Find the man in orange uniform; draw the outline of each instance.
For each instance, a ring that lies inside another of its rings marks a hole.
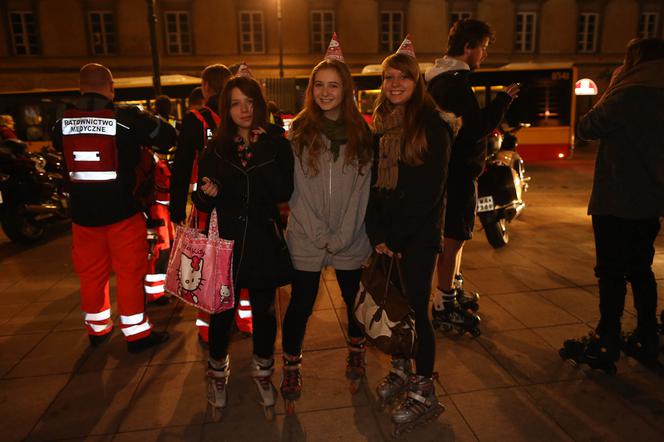
[[[109,293],[109,279],[112,269],[116,275],[119,324],[130,352],[139,352],[163,342],[168,338],[167,332],[154,332],[145,312],[143,281],[147,268],[147,232],[145,219],[134,196],[136,185],[136,168],[140,160],[141,147],[154,145],[166,147],[174,142],[175,129],[136,108],[113,106],[114,89],[111,71],[102,65],[92,63],[82,67],[80,73],[80,96],[73,108],[66,110],[63,118],[55,124],[54,142],[64,152],[70,182],[72,221],[72,255],[74,267],[80,279],[81,304],[91,345],[96,347],[110,337],[112,326]]]

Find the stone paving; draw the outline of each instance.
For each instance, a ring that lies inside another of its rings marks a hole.
[[[231,349],[232,367],[229,408],[221,422],[213,422],[206,404],[203,377],[206,355],[197,342],[193,309],[174,302],[165,307],[149,307],[149,314],[157,329],[170,331],[171,339],[161,347],[136,356],[128,353],[118,331],[105,346],[90,350],[78,306],[78,283],[69,258],[70,234],[62,230],[45,243],[31,248],[17,246],[0,237],[0,440],[152,441],[381,441],[390,440],[391,425],[387,413],[378,409],[373,388],[388,369],[388,359],[373,348],[368,350],[368,379],[356,395],[350,395],[344,375],[346,315],[333,272],[326,272],[305,342],[304,363],[304,392],[293,417],[286,417],[280,400],[274,422],[265,422],[249,373],[251,340],[237,335]],[[491,250],[481,230],[467,247],[463,262],[467,288],[481,292],[482,337],[438,334],[436,364],[439,375],[438,393],[447,410],[436,420],[400,439],[408,441],[661,440],[664,427],[664,382],[630,358],[622,357],[616,377],[573,367],[559,359],[557,350],[564,338],[585,334],[598,318],[598,291],[593,274],[594,246],[586,205],[592,178],[592,155],[580,154],[574,160],[533,165],[528,168],[533,178],[526,211],[512,226],[511,242],[504,250]],[[664,237],[660,234],[655,262],[655,274],[664,278]],[[623,326],[630,330],[635,324],[634,308],[628,298]],[[281,318],[289,297],[288,287],[280,290],[277,310]]]

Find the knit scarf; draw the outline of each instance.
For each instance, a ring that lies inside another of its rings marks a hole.
[[[377,133],[381,135],[379,143],[378,174],[375,186],[379,189],[391,190],[396,188],[398,177],[398,163],[400,159],[401,152],[401,148],[403,141],[403,127],[405,114],[403,106],[396,106],[390,113],[380,118],[374,119],[374,126]]]
[[[331,144],[330,149],[332,153],[334,162],[338,159],[341,145],[347,144],[347,138],[346,127],[341,120],[333,120],[323,117],[321,124],[320,131],[330,140]]]

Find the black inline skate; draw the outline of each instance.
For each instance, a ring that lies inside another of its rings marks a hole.
[[[621,344],[621,348],[624,353],[640,362],[643,365],[660,373],[664,373],[664,365],[658,359],[660,351],[659,344],[659,337],[657,333],[641,333],[638,328],[632,332],[623,334],[623,338]]]
[[[457,301],[461,306],[462,308],[471,310],[476,313],[479,309],[479,301],[480,297],[479,293],[475,292],[466,292],[463,288],[464,279],[461,272],[460,274],[455,275],[454,284],[456,291],[456,297]]]
[[[435,329],[441,329],[446,332],[455,330],[461,335],[467,332],[476,337],[481,335],[481,330],[479,329],[480,317],[461,306],[456,299],[456,291],[450,295],[443,294],[444,301],[441,310],[439,307],[440,305],[434,301],[432,308],[432,323]],[[445,298],[451,298],[449,301]]]
[[[302,390],[302,385],[301,366],[302,356],[301,354],[296,356],[283,353],[283,375],[280,389],[284,402],[286,414],[290,416],[295,413],[295,402],[300,398]]]
[[[594,331],[579,339],[570,339],[565,341],[562,348],[558,351],[562,359],[569,361],[574,366],[585,364],[594,369],[599,369],[610,375],[614,375],[618,372],[615,363],[619,358],[619,352],[610,350],[603,344],[599,336]]]
[[[412,430],[416,427],[430,420],[435,418],[443,412],[445,408],[437,399],[435,391],[434,383],[432,378],[416,375],[412,375],[408,382],[408,392],[404,399],[392,413],[391,416],[394,427],[393,432],[393,437],[398,437],[404,432],[408,432]]]

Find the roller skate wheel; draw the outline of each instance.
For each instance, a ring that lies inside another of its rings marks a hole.
[[[218,422],[222,419],[223,415],[223,408],[219,407],[214,407],[213,405],[211,413],[211,417],[213,422]]]
[[[481,334],[481,330],[478,328],[476,328],[472,330],[471,329],[470,334],[474,337],[479,337]]]
[[[285,403],[286,415],[291,416],[295,414],[295,403],[294,401],[290,401],[286,400]]]
[[[271,422],[272,421],[274,420],[275,415],[275,411],[274,406],[268,406],[263,409],[266,420]]]

